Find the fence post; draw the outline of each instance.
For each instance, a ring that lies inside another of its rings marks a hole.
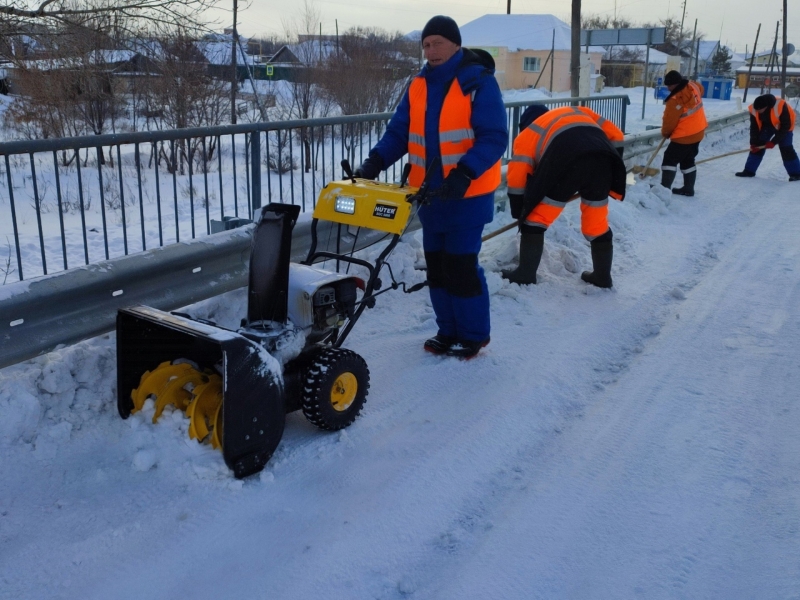
[[[630,98],[626,97],[624,100],[620,100],[621,108],[621,122],[620,129],[625,133],[627,110],[627,105],[630,104]],[[645,92],[646,94],[646,89]]]
[[[260,137],[260,131],[253,131],[250,135],[251,185],[251,200],[252,212],[254,219],[261,207],[261,180]]]

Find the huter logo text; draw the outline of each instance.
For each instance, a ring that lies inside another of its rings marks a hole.
[[[388,205],[380,204],[376,204],[373,212],[373,216],[388,219],[394,219],[397,211],[397,207]]]

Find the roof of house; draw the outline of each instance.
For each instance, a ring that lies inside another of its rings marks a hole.
[[[545,14],[487,14],[460,27],[463,47],[507,47],[509,51],[528,50],[540,50],[549,51],[553,43],[553,34],[555,30],[555,50],[571,50],[571,27],[553,15]],[[590,52],[604,52],[604,48],[591,46]]]
[[[336,42],[330,41],[306,41],[301,43],[285,45],[278,50],[269,60],[268,63],[279,64],[299,63],[306,64],[319,64],[337,53],[337,46]]]
[[[700,60],[710,61],[720,45],[719,40],[713,41],[701,40],[698,44],[698,50],[697,55]]]
[[[232,57],[232,36],[226,36],[227,40],[223,41],[215,40],[214,41],[204,40],[196,42],[195,45],[206,58],[211,65],[230,65]],[[237,47],[236,58],[236,63],[238,66],[251,65],[255,64],[255,57],[251,55],[243,55],[242,49],[247,47],[247,38],[240,38],[241,43],[241,47]]]

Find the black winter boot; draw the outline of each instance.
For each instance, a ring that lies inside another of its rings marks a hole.
[[[597,238],[591,242],[591,252],[593,267],[593,272],[585,271],[581,274],[581,279],[586,282],[601,288],[612,288],[612,279],[610,273],[613,256],[613,239],[611,229],[607,233]]]
[[[522,285],[533,284],[537,283],[536,275],[543,251],[544,235],[544,230],[538,227],[532,227],[524,225],[521,228],[521,233],[519,259],[519,266],[515,269],[502,270],[501,274],[503,278],[515,283]]]
[[[676,170],[666,169],[662,166],[661,186],[668,188],[670,188],[676,176]]]
[[[679,188],[673,188],[672,190],[673,194],[676,194],[690,197],[694,195],[694,188],[696,180],[697,175],[697,171],[695,170],[684,174],[683,173],[684,183],[683,187]]]
[[[425,341],[424,346],[424,350],[435,354],[445,354],[457,340],[453,337],[439,334]]]
[[[755,177],[755,173],[746,169],[743,170],[743,171],[735,173],[735,176],[740,177],[747,177],[745,178]]]

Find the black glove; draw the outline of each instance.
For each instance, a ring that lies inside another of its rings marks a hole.
[[[447,176],[440,187],[431,194],[445,200],[455,200],[463,198],[472,181],[472,173],[470,169],[459,162],[457,165]]]
[[[510,210],[511,217],[518,220],[520,218],[522,210],[524,196],[521,194],[514,194],[510,193],[508,194]]]
[[[377,152],[371,152],[366,160],[353,173],[354,177],[372,180],[376,179],[383,169],[383,160]]]

